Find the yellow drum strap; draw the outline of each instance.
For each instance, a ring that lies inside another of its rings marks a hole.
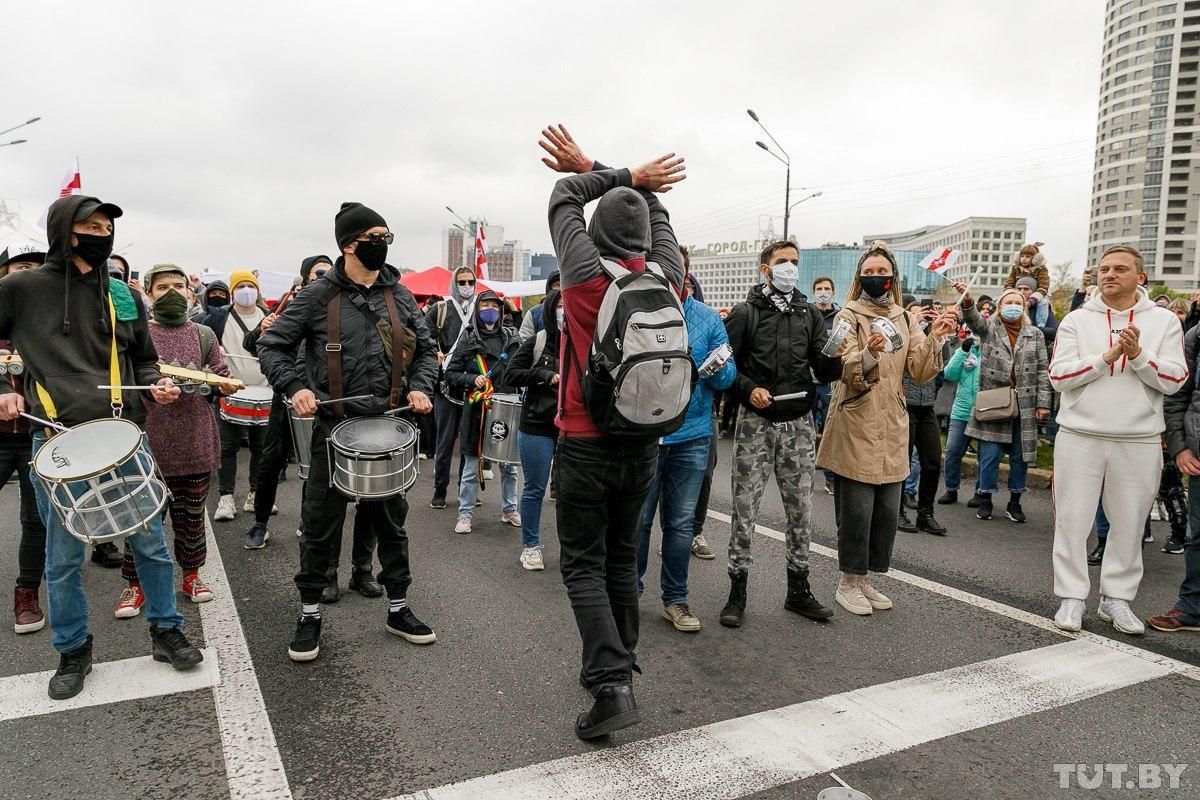
[[[123,403],[121,391],[118,387],[121,383],[120,369],[116,338],[116,316],[115,307],[111,297],[107,297],[110,314],[111,331],[110,356],[110,385],[114,388],[110,388],[110,400],[115,417],[119,417]],[[35,381],[34,384],[40,403],[51,421],[57,421],[57,409],[49,393],[40,383]]]

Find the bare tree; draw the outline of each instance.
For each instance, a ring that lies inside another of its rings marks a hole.
[[[1079,279],[1073,274],[1073,260],[1066,261],[1050,266],[1051,284],[1051,293],[1057,293],[1061,290],[1073,292],[1079,287]]]

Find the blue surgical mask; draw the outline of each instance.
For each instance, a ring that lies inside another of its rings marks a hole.
[[[500,317],[500,313],[499,309],[493,308],[484,308],[479,311],[479,316],[482,323],[487,326],[491,326],[497,323]]]
[[[1024,310],[1021,306],[1009,305],[1005,305],[1000,312],[1001,316],[1005,321],[1014,322],[1020,319],[1024,315]]]

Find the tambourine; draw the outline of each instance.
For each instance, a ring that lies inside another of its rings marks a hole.
[[[821,352],[824,355],[830,357],[836,356],[840,350],[843,342],[851,329],[850,323],[843,319],[837,322],[833,327],[828,336],[827,341]]]
[[[16,376],[23,374],[24,370],[23,362],[20,356],[14,353],[10,353],[6,350],[0,350],[0,375],[10,374]]]
[[[902,348],[905,340],[898,330],[890,320],[882,317],[878,317],[872,322],[870,326],[873,331],[883,336],[887,341],[888,345],[883,352],[894,352]]]
[[[699,379],[706,379],[718,373],[732,356],[733,352],[732,347],[727,343],[721,345],[708,356],[700,366],[698,370]]]

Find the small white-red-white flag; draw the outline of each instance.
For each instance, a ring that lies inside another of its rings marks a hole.
[[[72,168],[63,181],[60,187],[59,198],[82,193],[81,178],[78,156],[76,157]]]
[[[484,227],[482,223],[476,222],[476,229],[475,247],[474,258],[474,266],[475,274],[478,280],[487,280],[489,276],[488,271],[486,240],[484,232]]]
[[[938,249],[931,252],[920,262],[920,266],[936,273],[944,276],[946,272],[952,268],[962,254],[962,251],[954,249]]]

